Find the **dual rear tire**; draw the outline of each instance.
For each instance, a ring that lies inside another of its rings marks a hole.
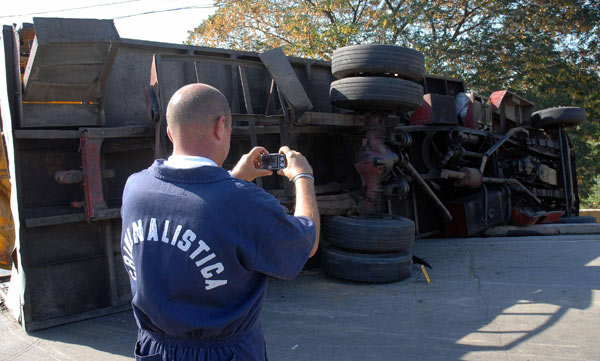
[[[396,46],[373,44],[342,47],[334,51],[332,59],[332,74],[340,80],[333,81],[330,88],[330,99],[332,104],[341,108],[359,111],[389,112],[414,110],[422,106],[423,88],[418,82],[424,77],[424,57],[422,53],[412,49]]]
[[[422,105],[423,93],[423,87],[420,85],[411,81],[395,78],[373,77],[351,77],[332,82],[330,90],[330,99],[332,104],[341,108],[350,109],[357,111],[367,111],[372,110],[392,112],[398,110],[413,110],[418,108]]]
[[[413,264],[411,250],[414,243],[414,221],[401,217],[394,217],[387,219],[373,219],[336,216],[324,219],[323,236],[330,244],[322,249],[321,263],[325,273],[331,276],[352,281],[374,283],[379,283],[401,281],[411,276]]]
[[[396,46],[375,44],[367,44],[365,45],[355,45],[343,47],[335,50],[332,57],[332,73],[335,78],[340,79],[351,77],[367,75],[384,76],[395,76],[404,79],[415,81],[420,81],[424,75],[424,56],[421,52],[408,48]]]
[[[331,246],[326,246],[322,251],[322,266],[325,273],[331,276],[352,281],[372,283],[383,283],[399,281],[406,279],[412,274],[412,254],[408,252],[372,253],[368,253],[353,251]]]

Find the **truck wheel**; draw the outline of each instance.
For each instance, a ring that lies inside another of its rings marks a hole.
[[[352,281],[375,283],[380,283],[400,281],[410,277],[412,270],[412,254],[408,252],[396,253],[376,253],[378,254],[364,253],[340,249],[332,246],[328,246],[323,249],[321,264],[325,273],[331,276]]]
[[[389,251],[401,252],[409,250],[414,245],[415,231],[415,225],[413,221],[402,217],[394,217],[391,219],[370,219],[339,216],[334,216],[324,219],[323,226],[323,234],[325,239],[335,246],[351,250],[384,252]]]
[[[585,121],[586,121],[586,114],[585,109],[574,107],[559,107],[555,108],[550,108],[541,110],[533,113],[530,118],[531,124],[534,128],[543,129],[564,126],[571,126],[578,125]]]
[[[423,99],[423,87],[413,82],[396,78],[370,77],[351,77],[332,82],[330,88],[330,99],[332,104],[341,108],[355,110],[388,111],[407,111],[417,109],[422,105]]]
[[[388,74],[392,77],[396,75],[401,78],[416,81],[420,81],[424,75],[424,56],[421,52],[408,48],[396,46],[375,44],[367,44],[365,45],[355,45],[343,47],[335,50],[332,56],[332,75],[338,79],[340,79],[351,76],[364,75],[384,75]]]

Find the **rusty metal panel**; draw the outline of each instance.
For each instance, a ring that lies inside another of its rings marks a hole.
[[[18,50],[17,41],[14,28],[9,26],[3,26],[1,35],[2,43],[2,51],[0,51],[0,63],[2,67],[0,71],[0,82],[4,80],[6,85],[6,94],[0,95],[0,99],[5,98],[6,103],[1,105],[7,123],[11,125],[13,117],[20,118],[20,75],[18,59]],[[0,268],[7,269],[11,269],[12,265],[12,254],[15,244],[15,232],[13,218],[10,205],[11,189],[4,136],[0,136]]]
[[[131,124],[152,124],[143,89],[149,84],[150,72],[153,54],[157,52],[163,52],[168,53],[176,50],[165,48],[158,49],[152,47],[133,45],[124,42],[119,48],[112,70],[104,89],[104,102],[105,126],[116,127]]]
[[[81,185],[74,184],[59,184],[55,179],[55,173],[63,170],[78,169],[82,166],[78,151],[79,143],[77,139],[61,140],[20,140],[16,150],[19,155],[18,174],[20,176],[19,189],[20,196],[19,209],[24,220],[32,218],[61,215],[82,212],[70,206],[72,201],[81,201],[83,196]],[[21,164],[35,164],[35,166],[25,166]]]
[[[334,113],[334,108],[331,104],[329,98],[329,92],[330,84],[334,79],[329,65],[319,64],[311,64],[311,73],[309,79],[310,81],[309,96],[314,107],[313,112]]]
[[[19,52],[15,29],[11,26],[2,26],[2,52],[3,56],[0,56],[0,60],[3,60],[2,71],[3,77],[0,77],[6,87],[6,108],[3,108],[4,117],[16,124],[21,116],[21,87],[19,61]]]
[[[100,101],[102,88],[110,72],[120,38],[111,20],[70,19],[47,18],[34,18],[36,33],[24,76],[24,101],[71,101],[94,102]]]
[[[25,128],[32,127],[68,127],[86,125],[86,126],[103,125],[104,116],[103,112],[99,106],[95,104],[80,104],[82,103],[73,104],[38,103],[23,103],[23,119],[20,125]]]
[[[101,223],[90,224],[81,222],[71,224],[67,227],[60,225],[32,228],[21,228],[21,239],[20,254],[26,279],[26,285],[23,303],[23,321],[27,330],[59,324],[64,317],[110,306],[109,276],[105,245],[103,238],[103,228]]]
[[[474,235],[494,225],[501,224],[506,218],[506,205],[505,196],[503,191],[494,191],[477,193],[449,202],[447,206],[453,217],[453,221],[445,221],[446,233],[452,236],[466,237]]]
[[[298,116],[307,111],[312,109],[313,105],[310,100],[289,61],[283,52],[281,48],[276,48],[260,54],[260,58],[267,68],[285,98],[290,104]]]
[[[423,104],[421,108],[417,109],[411,114],[410,121],[410,125],[435,124],[441,124],[458,125],[456,111],[455,100],[453,96],[434,94],[425,94],[423,97]]]
[[[429,74],[426,74],[423,79],[421,83],[424,88],[424,93],[429,93],[442,95],[455,96],[459,93],[465,92],[464,79],[451,78]]]
[[[501,91],[496,91],[490,95],[490,101],[492,105],[493,118],[492,125],[492,132],[503,133],[515,126],[529,125],[529,119],[533,111],[534,105],[533,103],[507,90],[503,90]]]
[[[120,38],[112,20],[82,19],[47,18],[33,17],[34,25],[39,44],[70,43],[88,43],[118,41]]]
[[[220,90],[231,103],[234,96],[234,84],[232,84],[232,69],[234,65],[204,62],[195,61],[194,64],[196,76],[196,82],[204,83],[212,86]],[[168,93],[176,91],[182,84],[173,89],[169,89]],[[163,62],[165,67],[168,63],[173,64],[173,62]],[[163,87],[163,84],[161,84],[161,91]],[[182,77],[181,79],[182,83],[184,80]],[[166,71],[167,67],[163,70]]]
[[[25,115],[20,123],[20,127],[47,127],[92,126],[102,125],[104,120],[102,115],[103,87],[110,73],[117,51],[120,39],[112,20],[102,20],[39,18],[33,18],[36,32],[24,75],[23,99],[25,103]]]
[[[83,183],[84,187],[85,201],[85,212],[88,220],[94,218],[96,209],[106,209],[107,207],[104,197],[102,177],[101,154],[102,144],[104,140],[101,138],[89,138],[87,132],[83,132],[80,142],[80,146],[82,158],[83,173],[85,178]]]
[[[130,304],[131,300],[131,287],[128,273],[127,272],[122,261],[120,249],[121,250],[120,242],[122,222],[120,217],[109,221],[111,222],[112,236],[111,235],[113,255],[115,259],[115,284],[117,297],[116,304]]]

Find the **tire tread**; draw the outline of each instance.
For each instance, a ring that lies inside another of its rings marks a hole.
[[[381,283],[401,281],[411,276],[413,264],[412,259],[412,254],[408,252],[399,252],[384,254],[373,254],[348,251],[331,246],[327,246],[322,251],[322,265],[325,273],[331,276],[352,281],[374,283]]]

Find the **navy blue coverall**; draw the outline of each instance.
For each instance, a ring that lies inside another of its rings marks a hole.
[[[259,322],[266,289],[268,275],[284,279],[294,278],[302,269],[315,242],[315,225],[309,218],[287,215],[283,206],[272,196],[256,185],[236,178],[220,167],[206,166],[188,169],[177,169],[166,166],[163,160],[156,160],[150,168],[130,176],[125,187],[121,212],[123,222],[121,244],[124,264],[131,282],[133,312],[139,329],[135,352],[137,360],[187,361],[196,360],[266,360],[264,337]]]

